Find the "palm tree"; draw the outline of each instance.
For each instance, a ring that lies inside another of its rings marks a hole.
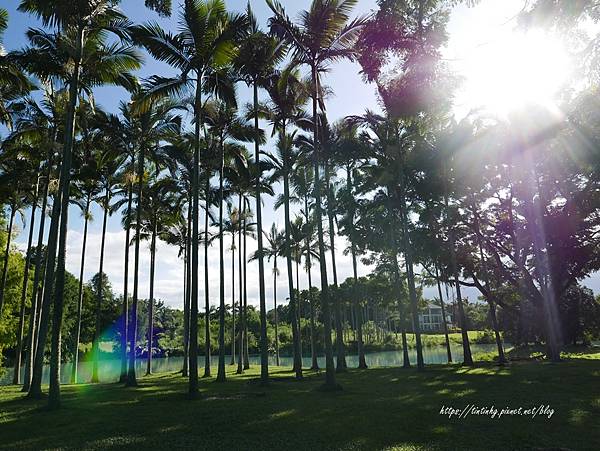
[[[3,46],[3,37],[8,25],[8,13],[6,9],[0,7],[0,124],[8,126],[12,126],[12,112],[10,107],[10,103],[18,99],[33,89],[33,86],[19,66],[12,53],[7,54]]]
[[[121,38],[125,37],[124,25],[128,25],[127,20],[110,0],[68,2],[33,0],[22,0],[18,10],[31,13],[41,19],[44,26],[56,26],[61,34],[60,40],[54,35],[41,32],[33,32],[38,38],[37,42],[42,51],[33,55],[38,62],[38,73],[48,78],[54,76],[62,78],[69,90],[69,97],[65,125],[59,194],[53,206],[48,242],[48,258],[38,348],[44,350],[49,319],[49,309],[52,294],[54,299],[51,351],[50,389],[49,406],[54,409],[60,406],[60,336],[63,316],[64,300],[65,266],[72,152],[75,136],[76,105],[82,88],[102,84],[117,84],[132,88],[135,80],[128,71],[140,68],[140,58],[129,46],[106,45],[107,31],[114,33]],[[41,396],[41,375],[44,352],[37,352],[30,394],[34,397]],[[61,58],[43,60],[47,55],[56,56],[55,50],[61,43],[70,46],[74,51],[62,53],[62,59],[68,59],[62,64]]]
[[[27,349],[24,379],[22,391],[28,393],[30,386],[38,334],[38,328],[42,299],[42,293],[40,281],[41,277],[43,254],[42,250],[46,219],[46,209],[54,172],[53,163],[54,148],[58,131],[58,119],[62,114],[60,107],[63,91],[54,92],[52,82],[44,90],[44,98],[40,104],[29,100],[26,113],[19,115],[15,130],[12,135],[16,142],[24,141],[45,151],[44,189],[42,193],[41,218],[38,230],[38,238],[36,248],[35,265],[32,289],[32,305],[27,337]]]
[[[180,32],[175,35],[165,32],[159,24],[150,24],[134,27],[132,31],[134,38],[149,51],[152,56],[173,66],[181,72],[178,77],[151,77],[150,96],[157,97],[181,94],[195,83],[194,96],[194,120],[195,124],[194,139],[194,158],[192,176],[192,229],[191,268],[197,268],[198,262],[199,173],[201,134],[201,128],[204,123],[202,93],[218,91],[221,97],[227,98],[228,94],[220,88],[220,71],[229,64],[236,54],[235,42],[246,25],[245,16],[228,14],[223,0],[185,0],[179,23]],[[196,271],[192,271],[191,286],[190,333],[190,352],[189,397],[194,398],[198,396],[197,337],[198,303],[198,277]]]
[[[262,205],[261,201],[262,171],[260,153],[261,136],[259,126],[259,97],[258,93],[259,87],[265,87],[277,64],[282,61],[285,55],[285,48],[272,36],[268,35],[260,30],[256,19],[248,2],[246,17],[249,23],[247,34],[240,46],[239,57],[234,61],[237,70],[247,85],[252,87],[253,92],[254,140],[254,158],[256,171],[255,178],[255,191],[258,252],[259,282],[259,298],[260,312],[261,384],[268,384],[268,354],[266,304],[265,291],[265,277],[263,251],[262,222]]]
[[[352,257],[353,277],[354,284],[358,287],[357,256],[357,248],[356,244],[357,238],[356,222],[357,202],[355,195],[356,178],[360,175],[357,167],[359,160],[365,158],[368,154],[366,147],[357,136],[357,127],[351,124],[347,126],[340,126],[339,135],[335,156],[344,164],[346,175],[346,186],[338,194],[338,202],[345,212],[340,221],[341,231],[347,236],[350,243],[350,253]],[[363,333],[362,328],[363,323],[362,312],[358,305],[358,296],[352,296],[354,313],[356,317],[358,364],[358,368],[367,368],[364,351]]]
[[[114,175],[123,162],[123,155],[115,155],[117,149],[111,146],[100,151],[96,162],[99,175],[99,184],[103,193],[96,200],[102,207],[103,213],[100,254],[99,269],[98,274],[103,275],[107,220],[111,209],[110,204],[112,196],[112,188],[115,183]],[[92,378],[90,382],[95,383],[99,382],[98,366],[99,354],[99,343],[101,331],[101,305],[103,298],[103,284],[101,282],[98,286],[95,317],[95,327],[92,352],[93,356]]]
[[[273,290],[274,312],[275,334],[275,344],[276,366],[280,366],[279,357],[279,347],[278,324],[277,299],[277,278],[279,275],[279,270],[277,266],[277,257],[283,254],[285,247],[285,233],[278,230],[276,224],[273,222],[269,234],[264,233],[267,240],[267,245],[264,249],[265,256],[267,257],[267,261],[273,260]]]
[[[232,208],[230,202],[227,205],[227,217],[224,221],[223,228],[224,233],[231,234],[231,244],[230,248],[231,252],[231,263],[232,309],[232,317],[231,340],[231,356],[230,365],[234,365],[235,361],[236,347],[235,348],[236,334],[236,309],[235,286],[235,253],[236,249],[235,236],[240,227],[239,209]]]
[[[146,154],[155,149],[160,141],[179,132],[181,119],[174,111],[180,107],[179,103],[168,100],[145,102],[145,93],[141,92],[133,97],[130,107],[122,109],[125,124],[132,132],[132,141],[138,157],[136,176],[135,222],[134,277],[132,304],[128,323],[129,343],[129,360],[126,386],[137,386],[135,366],[137,339],[137,322],[140,248],[140,235],[143,204],[143,190],[146,173]]]
[[[218,233],[219,241],[220,301],[219,320],[220,324],[219,339],[219,359],[217,381],[221,382],[225,380],[225,307],[224,247],[224,219],[223,215],[225,196],[224,184],[225,180],[225,157],[227,152],[227,158],[241,158],[244,152],[242,147],[230,141],[238,141],[247,142],[251,140],[254,132],[252,127],[236,115],[236,109],[235,105],[230,106],[223,102],[212,103],[205,105],[205,114],[204,118],[209,132],[213,137],[219,150],[219,194],[218,198],[219,210]]]
[[[296,123],[305,117],[302,107],[308,99],[308,88],[300,79],[299,72],[293,68],[287,68],[276,76],[272,76],[266,89],[270,97],[270,103],[266,106],[264,115],[273,125],[273,133],[277,132],[279,136],[277,143],[277,155],[272,158],[276,167],[272,180],[283,179],[284,190],[283,195],[276,203],[276,207],[284,203],[284,218],[285,246],[284,253],[286,257],[288,284],[289,304],[292,326],[294,360],[293,365],[297,379],[302,379],[302,365],[301,338],[298,317],[299,308],[293,283],[290,208],[291,197],[290,192],[290,176],[294,161],[292,145],[296,134],[287,134],[287,125]]]
[[[141,223],[139,229],[140,236],[135,236],[135,240],[150,240],[150,273],[148,307],[148,319],[147,342],[148,356],[146,364],[146,375],[152,374],[152,353],[154,337],[153,329],[154,323],[154,294],[157,239],[163,237],[171,231],[171,226],[177,223],[180,212],[180,199],[176,195],[178,188],[177,183],[170,178],[157,179],[160,169],[156,167],[155,174],[146,183],[144,189],[144,201],[141,215]]]
[[[83,195],[86,201],[82,204],[78,202],[78,204],[82,210],[82,214],[84,218],[84,224],[82,244],[82,250],[80,264],[79,285],[78,292],[77,319],[75,335],[75,344],[73,350],[73,359],[71,375],[71,384],[78,384],[78,378],[79,344],[80,343],[81,323],[83,303],[83,282],[87,242],[88,228],[88,224],[92,217],[90,209],[93,194],[91,189],[87,190]]]
[[[353,59],[355,55],[354,45],[365,19],[356,19],[348,23],[349,15],[358,0],[314,0],[309,10],[301,12],[300,23],[296,24],[290,20],[281,4],[274,0],[267,0],[267,3],[275,15],[270,21],[271,32],[289,44],[292,50],[292,59],[296,64],[310,66],[312,86],[312,119],[314,150],[313,161],[315,172],[315,199],[319,244],[321,283],[321,293],[325,332],[326,370],[325,389],[337,389],[331,339],[331,318],[329,300],[327,270],[325,262],[325,247],[322,222],[321,189],[320,169],[321,161],[318,132],[319,128],[317,111],[319,104],[324,105],[324,100],[318,96],[321,90],[319,76],[331,62],[343,59]]]

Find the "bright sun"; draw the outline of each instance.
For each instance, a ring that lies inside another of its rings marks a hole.
[[[539,31],[530,31],[525,33],[515,31],[511,33],[506,33],[491,42],[480,45],[467,54],[457,69],[464,77],[463,84],[457,99],[457,106],[468,109],[481,108],[493,114],[505,115],[512,110],[531,104],[553,105],[554,98],[559,89],[569,79],[570,61],[562,43],[559,39]]]

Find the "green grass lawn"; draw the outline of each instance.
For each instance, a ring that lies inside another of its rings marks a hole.
[[[4,449],[181,449],[232,449],[255,450],[340,449],[459,450],[472,449],[493,450],[563,448],[578,450],[600,449],[600,360],[573,359],[559,364],[540,362],[515,363],[505,368],[484,364],[472,369],[455,366],[431,366],[422,374],[413,369],[385,368],[351,371],[338,377],[343,391],[331,393],[318,391],[324,374],[309,374],[303,382],[296,382],[287,370],[272,368],[272,383],[264,388],[256,382],[258,367],[241,376],[230,375],[227,383],[219,384],[210,379],[201,381],[201,399],[192,402],[185,398],[186,382],[180,375],[165,374],[142,378],[139,388],[124,388],[116,384],[63,386],[63,409],[55,412],[45,411],[45,402],[24,400],[17,387],[0,387],[0,446]],[[449,418],[438,413],[443,406],[462,408],[470,404],[480,407],[528,408],[544,404],[555,410],[552,417],[540,416],[533,418],[521,416]]]

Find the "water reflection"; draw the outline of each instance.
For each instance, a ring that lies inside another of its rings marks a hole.
[[[402,351],[385,351],[383,352],[376,352],[365,354],[367,365],[371,367],[395,367],[402,365]],[[105,360],[99,362],[99,373],[101,382],[116,382],[120,374],[120,360]],[[153,373],[177,372],[181,370],[183,361],[182,357],[153,358]],[[438,364],[447,363],[445,346],[423,347],[424,360],[426,364]],[[89,382],[92,374],[92,362],[80,362],[79,369],[79,382]],[[69,383],[71,371],[71,362],[61,365],[61,383]],[[496,349],[494,344],[471,345],[472,353],[483,352],[490,352]],[[452,347],[452,354],[455,362],[462,362],[462,346],[455,343]],[[9,385],[12,381],[13,369],[9,368],[0,379],[0,385]],[[146,359],[137,359],[136,364],[137,375],[144,375],[146,368]],[[358,359],[356,355],[347,355],[347,364],[350,368],[358,366]],[[292,357],[280,357],[280,365],[292,367]],[[48,384],[49,366],[45,364],[43,372],[43,382]],[[303,364],[307,369],[311,364],[311,356],[303,356]],[[259,355],[252,355],[249,363],[258,365],[260,361]],[[416,363],[416,350],[412,349],[409,352],[411,363]],[[325,367],[325,357],[319,357],[318,362],[321,368]],[[204,364],[204,359],[202,355],[199,359],[199,366],[201,372]],[[212,364],[216,367],[218,360],[218,356],[212,356]],[[270,365],[275,365],[275,357],[270,356]],[[230,357],[226,357],[226,363],[230,362]]]

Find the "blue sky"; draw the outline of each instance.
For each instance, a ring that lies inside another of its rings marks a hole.
[[[457,7],[453,12],[449,26],[450,42],[444,54],[452,68],[466,77],[465,85],[457,94],[455,112],[460,116],[476,106],[482,94],[497,88],[488,86],[490,75],[485,72],[475,73],[471,67],[490,67],[481,59],[491,52],[485,51],[506,40],[506,35],[513,32],[515,15],[523,6],[523,0],[484,0],[475,8]],[[361,114],[366,108],[378,110],[374,87],[363,82],[359,74],[359,65],[349,62],[335,64],[325,82],[335,90],[327,105],[329,117],[333,121],[351,114]],[[181,307],[183,292],[183,262],[177,258],[177,249],[160,244],[158,250],[155,295],[173,307]],[[122,293],[124,234],[120,224],[120,214],[109,219],[104,270],[109,276],[116,293]],[[25,32],[27,28],[41,26],[33,17],[17,12],[18,0],[4,0],[2,6],[9,10],[9,24],[4,43],[8,51],[26,46]],[[83,224],[80,211],[70,208],[67,267],[73,274],[78,274]],[[121,8],[133,22],[157,21],[167,30],[176,31],[178,14],[176,8],[171,18],[161,18],[144,7],[142,0],[123,0]],[[86,281],[98,270],[102,211],[95,205],[92,211],[94,218],[89,227],[88,248],[85,275]],[[122,88],[105,87],[95,90],[95,101],[106,110],[116,111],[120,101],[127,98],[127,94]],[[145,64],[137,75],[142,78],[155,74],[170,74],[174,70],[145,54]],[[342,238],[338,238],[336,257],[338,265],[338,277],[341,282],[352,273],[350,258],[341,254],[346,244]],[[218,303],[218,250],[215,246],[209,254],[211,269],[211,303]],[[283,227],[282,211],[273,211],[273,198],[264,198],[264,229],[268,230],[273,222]],[[256,281],[259,274],[256,265],[252,262],[249,266],[249,302],[258,304]],[[265,27],[270,11],[263,0],[250,1],[260,23]],[[309,6],[310,0],[283,0],[283,4],[291,17]],[[149,256],[147,252],[142,252],[141,296],[147,296]],[[285,268],[282,268],[278,284],[278,303],[284,303],[287,296]],[[366,14],[376,7],[375,0],[359,0],[355,14]],[[250,90],[240,84],[237,89],[241,105],[250,100]],[[243,11],[246,5],[246,0],[230,0],[226,3],[231,10]],[[269,263],[267,266],[267,301],[272,304],[272,280]],[[588,282],[596,291],[600,291],[600,282],[597,277]],[[22,248],[26,239],[24,232],[15,241]],[[471,300],[478,296],[474,290],[466,290]],[[360,266],[361,275],[369,272],[368,268]],[[301,277],[301,289],[306,288],[307,282]],[[227,291],[230,284],[227,265]],[[427,295],[434,296],[433,290],[426,290]],[[251,242],[250,253],[256,245]],[[201,279],[204,270],[199,267]],[[225,294],[229,300],[231,293]],[[498,69],[491,68],[495,74]]]

